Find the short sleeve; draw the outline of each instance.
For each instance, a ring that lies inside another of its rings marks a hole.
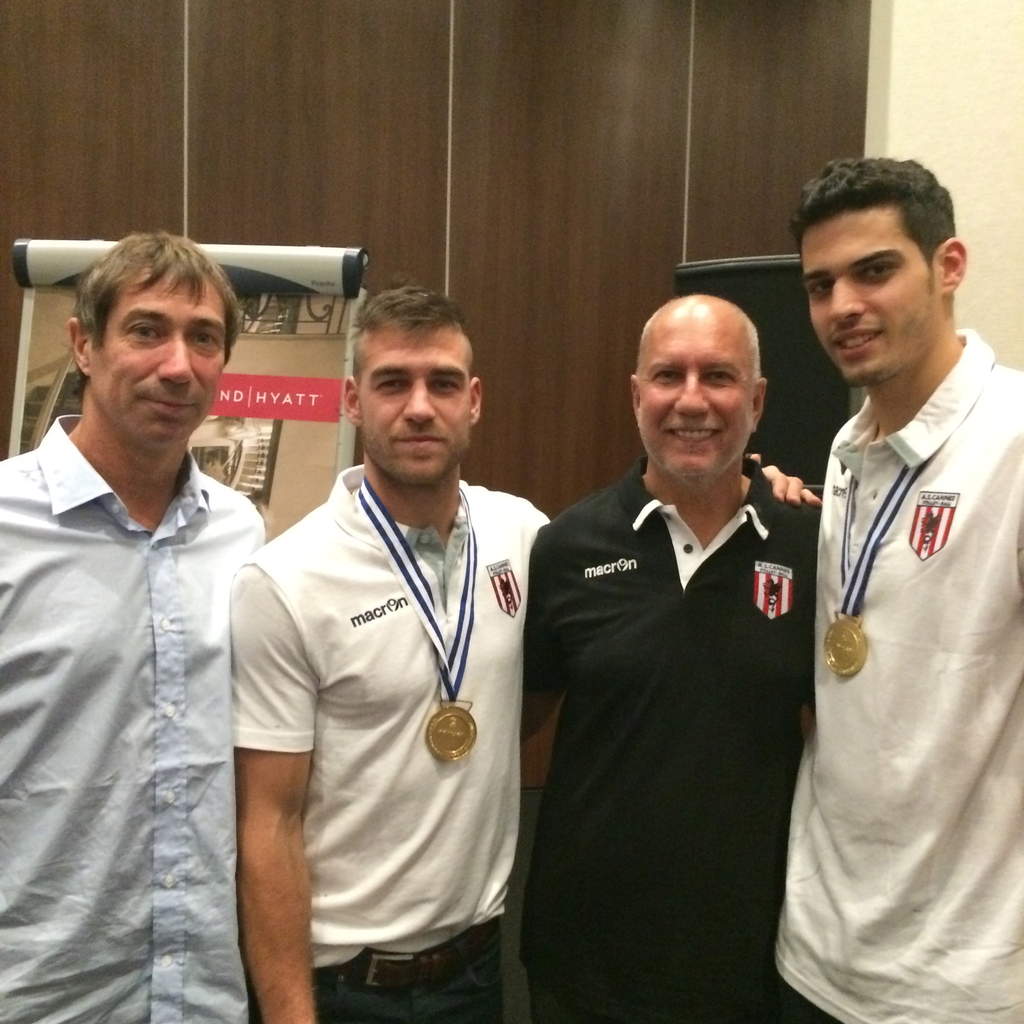
[[[547,598],[551,591],[548,579],[552,569],[551,559],[557,555],[546,542],[546,530],[541,530],[531,555],[529,572],[530,586],[524,632],[524,689],[528,691],[560,691],[566,687],[561,665],[560,646],[552,629],[552,614],[547,605]]]
[[[234,692],[234,743],[239,747],[287,752],[306,752],[314,747],[318,678],[310,662],[299,624],[286,596],[272,579],[258,565],[248,564],[240,569],[233,583],[231,614]]]

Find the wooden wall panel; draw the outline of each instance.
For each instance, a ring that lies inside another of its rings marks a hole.
[[[865,121],[870,0],[778,0],[755,2],[748,0],[697,1],[696,9],[691,170],[687,256],[688,260],[793,252],[795,247],[786,227],[801,187],[830,157],[862,155]]]
[[[443,285],[449,41],[448,0],[327,0],[262,3],[251,0],[190,0],[189,231],[200,240],[271,244],[364,245],[371,251],[368,284],[380,290],[398,273],[436,288]]]
[[[655,307],[671,296],[672,270],[681,252],[689,7],[674,0],[569,0],[459,0],[456,8],[455,51],[451,291],[467,311],[484,388],[484,413],[467,466],[467,478],[527,496],[551,514],[621,474],[640,449],[627,388],[641,326]]]
[[[0,246],[4,247],[3,272],[0,276],[0,453],[7,453],[22,291],[14,282],[10,261],[11,246],[17,237],[118,238],[134,229],[182,230],[183,161],[181,99],[183,86],[182,5],[171,0],[134,5],[115,0],[35,0],[31,3],[4,2],[0,37],[0,122],[3,126],[0,202]]]

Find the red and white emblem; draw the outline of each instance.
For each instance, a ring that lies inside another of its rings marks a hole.
[[[948,539],[959,497],[958,493],[922,491],[919,496],[911,528],[909,541],[912,548],[921,560],[925,560],[940,551],[945,545]]]
[[[522,602],[521,592],[513,570],[508,559],[487,566],[492,586],[500,609],[508,615],[514,617]]]
[[[754,604],[770,619],[775,619],[791,610],[793,602],[793,572],[791,568],[779,564],[757,561],[755,565],[754,582]]]

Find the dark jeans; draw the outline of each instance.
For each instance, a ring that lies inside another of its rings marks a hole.
[[[344,982],[334,974],[324,971],[314,971],[314,991],[319,1024],[502,1024],[502,999],[500,953],[500,935],[496,934],[487,944],[479,956],[451,980],[440,985],[419,985],[398,989],[386,989]]]
[[[842,1024],[838,1020],[819,1008],[790,986],[784,981],[780,981],[781,1004],[782,1008],[781,1024]]]

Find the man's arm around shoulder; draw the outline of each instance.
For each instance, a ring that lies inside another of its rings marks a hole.
[[[238,828],[238,886],[242,951],[264,1024],[315,1024],[310,933],[310,892],[303,840],[302,816],[312,752],[290,753],[236,748]]]

